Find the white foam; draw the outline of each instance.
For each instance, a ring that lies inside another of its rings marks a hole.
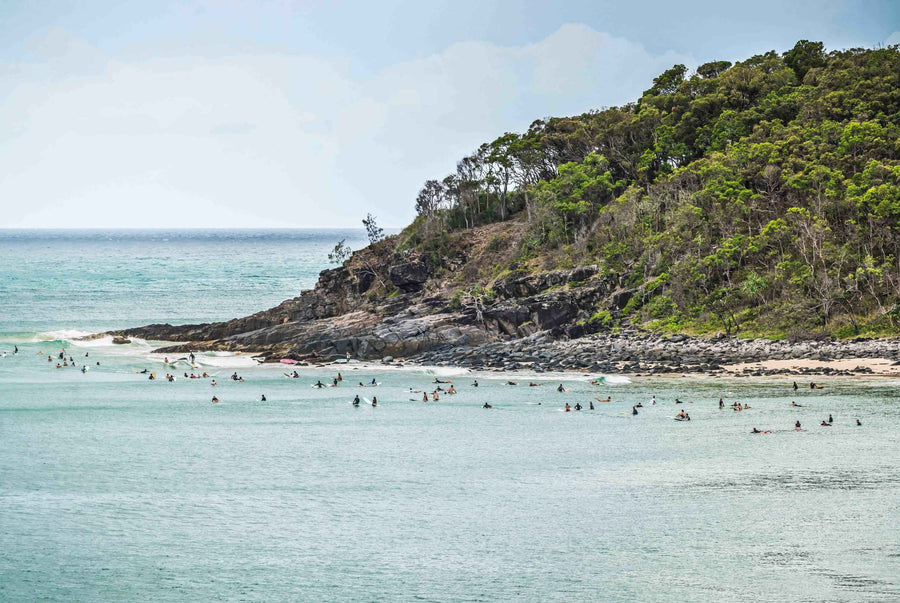
[[[72,342],[77,339],[92,335],[95,333],[74,329],[63,329],[53,331],[38,333],[32,338],[32,342],[51,341],[62,340]]]

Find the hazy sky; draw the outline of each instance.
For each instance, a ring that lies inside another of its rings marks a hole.
[[[0,13],[0,227],[224,227],[355,226],[370,211],[386,226],[403,226],[412,218],[415,195],[424,180],[449,174],[458,158],[506,131],[523,131],[535,118],[576,113],[635,100],[657,74],[679,62],[692,67],[713,59],[737,60],[771,49],[785,51],[801,38],[824,41],[828,49],[900,43],[900,0],[864,1],[647,2],[484,0],[347,2],[322,0],[257,2],[219,0],[116,2],[1,2]]]

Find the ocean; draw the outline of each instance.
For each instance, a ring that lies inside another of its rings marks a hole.
[[[265,309],[313,285],[330,249],[342,238],[354,249],[365,244],[363,231],[0,231],[0,409],[0,601],[900,601],[900,470],[897,466],[900,382],[881,378],[816,378],[826,389],[792,391],[790,378],[606,377],[601,386],[588,383],[601,375],[472,373],[449,368],[389,367],[353,362],[324,367],[299,367],[300,379],[284,376],[293,367],[257,364],[246,355],[199,353],[196,364],[154,353],[155,341],[114,347],[109,339],[77,340],[83,334],[133,325],[223,320]],[[422,403],[421,392],[450,387],[434,381],[452,381],[459,393]],[[717,409],[719,397],[752,405],[744,412]],[[313,382],[342,375],[340,387],[315,389]],[[60,350],[77,365],[56,367]],[[672,420],[682,408],[693,418],[687,423]],[[563,412],[565,403],[584,405],[581,411]],[[205,371],[209,379],[184,378]],[[819,426],[831,413],[832,427]]]

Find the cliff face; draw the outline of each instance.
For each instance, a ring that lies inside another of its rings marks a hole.
[[[595,266],[523,276],[498,277],[473,291],[460,285],[476,263],[491,263],[491,254],[485,251],[488,231],[497,231],[497,226],[472,229],[446,257],[425,257],[413,251],[397,251],[388,240],[356,253],[343,267],[322,271],[315,287],[266,311],[224,322],[180,326],[157,324],[114,332],[118,335],[182,342],[161,351],[212,350],[242,351],[265,354],[271,359],[285,357],[312,362],[342,358],[347,354],[360,359],[404,358],[447,347],[466,347],[531,336],[544,331],[551,338],[578,337],[597,330],[601,325],[589,319],[599,309],[605,309],[614,317],[627,301],[631,293],[620,289],[617,279],[600,276]],[[439,262],[441,275],[437,275],[434,264]]]

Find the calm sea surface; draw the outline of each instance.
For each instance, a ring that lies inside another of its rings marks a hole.
[[[167,368],[149,341],[114,347],[108,340],[73,341],[78,333],[151,322],[218,321],[269,307],[312,285],[333,244],[344,237],[353,248],[362,246],[361,231],[32,233],[0,233],[0,351],[20,350],[0,359],[0,601],[608,601],[900,601],[900,382],[880,379],[821,380],[826,390],[792,392],[789,380],[616,378],[594,387],[582,375],[472,374],[448,370],[386,369],[353,363],[321,369],[300,368],[301,379],[285,378],[286,366],[260,366],[245,356],[201,354],[196,369],[184,359]],[[433,390],[435,378],[452,381],[460,393],[424,404],[409,388]],[[562,405],[609,397],[593,411],[561,412]],[[339,388],[313,389],[309,385],[339,372],[345,377]],[[745,412],[716,409],[720,397],[752,404]],[[142,370],[178,373],[177,381],[149,380]],[[62,347],[78,366],[54,368]],[[182,376],[206,370],[218,383]],[[683,407],[694,420],[678,423],[672,418]],[[358,393],[365,400],[359,408],[348,403]],[[753,426],[774,433],[751,436]],[[833,427],[818,425],[831,412]],[[356,387],[375,378],[378,388]],[[236,370],[245,382],[227,379]],[[524,387],[530,379],[548,385]]]

